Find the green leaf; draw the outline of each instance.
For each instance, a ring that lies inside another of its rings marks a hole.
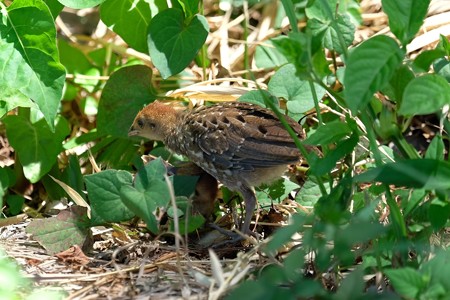
[[[282,245],[291,240],[293,234],[297,233],[306,221],[306,220],[302,215],[298,214],[292,215],[291,224],[288,225],[277,230],[270,241],[268,242],[267,247],[263,252],[270,253],[278,249]]]
[[[3,204],[4,206],[3,198],[6,193],[7,190],[10,185],[10,182],[7,169],[3,167],[0,167],[0,203],[3,208]]]
[[[440,135],[436,135],[433,139],[429,145],[427,150],[425,154],[425,158],[441,160],[444,160],[445,147],[442,136]]]
[[[381,110],[378,117],[373,124],[373,128],[374,128],[376,133],[381,139],[388,140],[400,134],[400,129],[399,129],[397,116],[390,106],[386,105],[382,105]]]
[[[170,200],[170,196],[166,182],[159,180],[151,180],[148,184],[146,190],[139,190],[133,187],[124,185],[120,189],[120,191],[123,203],[138,216],[144,220],[149,230],[156,234],[158,233],[158,223],[156,217],[158,208],[166,209],[167,206]]]
[[[143,106],[156,98],[156,92],[151,84],[152,76],[152,72],[150,68],[140,65],[123,67],[111,75],[103,90],[98,109],[97,123],[97,127],[100,134],[108,134],[118,137],[124,137],[128,138],[128,131],[137,113]]]
[[[191,176],[179,175],[175,175],[174,177],[173,175],[173,180],[174,192],[176,196],[180,196],[189,197],[195,192],[195,187],[197,182],[199,178],[199,176]]]
[[[436,74],[437,74],[443,77],[448,81],[446,82],[450,82],[450,62],[445,58],[440,58],[433,63],[433,68]]]
[[[107,222],[119,222],[131,219],[135,214],[124,205],[121,199],[120,189],[124,186],[131,186],[133,180],[131,174],[125,171],[110,170],[106,170],[99,173],[84,176],[91,206],[93,219],[100,218]]]
[[[0,119],[10,111],[17,107],[30,107],[38,109],[35,103],[28,97],[23,94],[17,90],[12,88],[4,87],[0,94],[0,108]]]
[[[421,189],[413,189],[411,192],[407,190],[403,191],[399,191],[399,193],[401,192],[405,192],[408,194],[400,194],[400,197],[404,197],[408,201],[402,201],[402,208],[405,218],[413,212],[420,204],[424,202],[426,196],[428,198],[428,194],[425,190]]]
[[[74,245],[78,245],[83,249],[85,245],[89,245],[92,241],[90,242],[89,228],[90,224],[86,214],[86,208],[77,206],[73,206],[68,210],[61,211],[56,218],[35,219],[26,227],[26,232],[33,235],[33,239],[37,240],[47,251],[51,255],[67,249]]]
[[[325,55],[325,51],[321,48],[312,56],[312,68],[314,73],[323,81],[330,80],[334,80],[335,75],[331,72],[327,58]],[[303,77],[309,79],[310,75],[308,74],[307,76],[307,72],[312,72],[307,70],[303,72],[305,73],[298,73],[298,76]]]
[[[298,72],[307,72],[309,69],[309,55],[307,49],[307,41],[309,38],[306,34],[302,33],[291,33],[287,36],[279,36],[270,40],[274,45],[286,58],[288,62],[294,64]]]
[[[148,229],[155,234],[158,234],[158,223],[155,216],[156,212],[156,207],[155,198],[160,196],[150,191],[137,191],[134,187],[125,185],[120,188],[121,197],[123,202],[126,206],[146,223]]]
[[[241,102],[251,103],[264,107],[268,108],[267,107],[265,103],[265,99],[267,99],[273,103],[276,107],[279,107],[279,102],[277,98],[275,97],[269,92],[265,90],[252,90],[247,92],[243,95],[238,98],[238,101]]]
[[[306,139],[304,140],[304,144],[311,145],[326,145],[337,142],[346,136],[348,136],[352,133],[352,129],[348,125],[348,124],[339,120],[335,120],[323,125],[318,127],[317,130]]]
[[[241,299],[251,300],[266,299],[276,299],[273,297],[277,287],[269,286],[263,282],[259,281],[252,281],[248,280],[243,282],[236,288],[231,291],[229,295],[225,298],[226,300]],[[282,299],[284,298],[277,298]]]
[[[320,186],[309,177],[308,178],[299,191],[296,196],[295,201],[304,206],[314,206],[318,200],[322,195],[320,188]]]
[[[445,50],[436,48],[436,49],[429,50],[421,52],[418,56],[414,59],[413,66],[418,69],[422,72],[428,72],[430,67],[433,63],[437,59],[445,57],[446,53],[446,51]]]
[[[400,49],[395,41],[391,38],[379,35],[371,38],[364,42],[350,53],[345,71],[344,79],[345,93],[345,98],[349,108],[355,113],[359,110],[365,108],[370,101],[374,93],[385,87],[400,64],[404,56],[404,50]]]
[[[357,220],[355,217],[351,222],[341,229],[336,232],[335,241],[336,248],[340,248],[346,251],[354,244],[366,242],[378,237],[383,233],[387,231],[387,228],[378,222],[371,220]],[[373,212],[371,212],[366,209],[369,214]],[[335,249],[335,251],[341,251],[336,249]]]
[[[421,294],[422,297],[420,298],[425,299],[441,299],[445,298],[448,294],[448,290],[445,289],[445,284],[438,283],[436,284],[432,284],[427,287],[426,291]]]
[[[431,275],[430,285],[441,284],[447,292],[443,296],[447,294],[450,289],[450,283],[448,279],[450,276],[450,271],[448,267],[448,264],[450,260],[450,251],[447,249],[436,249],[436,253],[434,257],[428,261],[423,263],[420,267],[420,271],[423,275],[428,277]],[[435,300],[439,297],[434,297]],[[428,299],[433,299],[432,297]]]
[[[391,99],[391,100],[395,101],[400,105],[403,98],[403,94],[405,89],[407,85],[411,80],[415,78],[414,74],[408,66],[404,65],[397,69],[388,84],[382,91],[387,94]]]
[[[93,155],[97,154],[97,163],[105,163],[112,168],[119,169],[128,169],[130,161],[136,158],[136,142],[131,139],[117,138],[108,136],[110,137],[103,137],[103,139],[93,147],[90,149]]]
[[[344,53],[347,48],[352,44],[355,36],[355,27],[351,21],[349,16],[345,15],[338,15],[338,17],[332,21],[329,28],[325,33],[324,40],[324,46],[329,49],[335,50],[339,53]]]
[[[391,269],[383,271],[387,277],[388,277],[396,292],[397,292],[402,296],[408,299],[416,299],[419,293],[425,284],[420,274],[415,270],[409,267],[398,269]]]
[[[137,190],[142,191],[148,190],[151,185],[151,182],[157,180],[164,182],[164,176],[167,172],[166,166],[161,158],[158,158],[148,163],[141,169],[137,172],[134,184]],[[168,193],[168,190],[164,191]]]
[[[28,295],[29,292],[24,292],[22,291],[30,291],[34,290],[36,291],[39,289],[33,289],[31,280],[25,278],[18,264],[14,259],[10,259],[3,249],[0,250],[0,254],[2,258],[0,261],[0,276],[3,282],[0,291],[0,299],[14,300],[23,299],[25,293],[27,294],[27,299],[33,300],[31,296]],[[65,297],[61,294],[59,298],[51,299],[47,296],[46,299],[51,300],[61,299]]]
[[[338,15],[337,18],[330,21],[321,21],[317,19],[313,19],[308,22],[308,25],[311,29],[313,35],[323,35],[323,42],[325,47],[329,49],[337,51],[339,53],[344,53],[347,48],[351,45],[354,39],[355,27],[351,21],[349,15]],[[341,42],[339,35],[343,36]]]
[[[87,97],[82,99],[80,103],[80,107],[82,111],[84,114],[92,116],[97,115],[98,111],[98,104],[97,99],[91,96],[87,96]]]
[[[402,103],[398,111],[399,114],[404,115],[421,115],[433,113],[441,109],[445,105],[450,103],[450,88],[448,82],[441,76],[434,74],[427,74],[420,77],[415,78],[407,85],[403,95]]]
[[[58,51],[56,45],[56,31],[53,18],[48,8],[42,0],[16,0],[7,8],[7,12],[0,24],[0,63],[2,70],[0,74],[0,97],[6,101],[4,91],[11,93],[11,89],[16,90],[30,98],[36,103],[43,114],[51,130],[54,130],[54,122],[61,97],[65,78],[65,69],[59,62]]]
[[[283,262],[283,271],[288,280],[296,281],[299,277],[303,276],[303,271],[305,270],[301,267],[304,266],[306,254],[305,249],[299,248],[297,248],[292,250],[286,257]]]
[[[427,12],[429,4],[431,0],[404,0],[400,1],[394,0],[382,0],[382,5],[384,12],[389,16],[389,26],[392,32],[401,42],[404,45],[408,44],[416,34],[422,24]]]
[[[447,57],[448,56],[450,55],[450,43],[447,38],[447,37],[441,34],[440,35],[439,43],[436,47],[436,49],[440,49],[444,51],[445,51]]]
[[[57,0],[61,3],[68,7],[78,9],[86,8],[90,8],[98,5],[102,3],[107,0]]]
[[[60,59],[66,69],[69,73],[84,74],[93,67],[92,65],[86,56],[83,51],[78,48],[73,46],[66,41],[59,38],[58,43],[58,48],[60,52]]]
[[[343,218],[345,217],[348,212],[348,207],[350,202],[352,198],[353,189],[351,183],[350,177],[347,173],[336,186],[332,188],[329,194],[321,196],[317,202],[315,206],[315,215],[317,216],[325,222],[330,222],[336,225],[341,223]],[[328,257],[322,257],[327,261],[331,258]]]
[[[146,222],[148,229],[157,235],[158,231],[156,216],[158,207],[159,208],[165,209],[170,201],[170,195],[167,183],[164,176],[167,171],[162,159],[159,158],[147,164],[136,173],[134,188],[126,185],[120,188],[120,193],[124,204],[132,211]]]
[[[57,156],[62,150],[62,143],[65,138],[70,132],[67,121],[62,118],[58,119],[55,132],[53,134],[44,119],[33,124],[27,119],[20,116],[12,115],[6,117],[3,121],[6,126],[8,140],[18,154],[22,165],[25,177],[33,183],[39,181],[43,175],[50,171],[52,167],[56,162]]]
[[[158,13],[151,21],[149,26],[148,43],[149,52],[153,63],[160,72],[163,79],[167,78],[182,71],[195,57],[197,53],[206,40],[209,31],[209,27],[205,17],[198,15],[193,16],[187,23],[182,11],[174,8],[170,8]]]
[[[435,231],[438,231],[445,227],[450,216],[450,204],[446,202],[436,199],[432,200],[432,201],[428,211],[429,219],[432,226]]]
[[[286,99],[289,112],[298,114],[299,113],[303,113],[314,107],[314,102],[309,82],[305,80],[301,80],[296,74],[296,67],[292,64],[287,64],[280,68],[272,77],[268,85],[268,91],[277,97]],[[325,90],[317,84],[314,84],[319,101],[324,96]]]
[[[275,48],[271,40],[263,42],[265,43],[257,46],[255,52],[255,63],[258,68],[273,68],[281,66],[288,62],[284,55],[281,54],[279,50]]]
[[[317,0],[315,1],[308,1],[307,6],[305,10],[308,19],[317,19],[323,22],[329,21],[334,19],[336,14],[337,13],[342,15],[345,14],[352,18],[352,23],[355,25],[359,25],[362,21],[361,14],[361,10],[359,4],[355,1],[324,0]]]
[[[64,5],[63,5],[56,0],[44,0],[44,1],[50,10],[52,15],[55,20],[56,18],[63,9],[64,7]]]
[[[355,182],[371,182],[376,181],[388,184],[392,184],[398,186],[403,186],[417,188],[423,188],[429,190],[445,190],[450,189],[450,162],[431,159],[415,159],[413,160],[406,160],[387,164],[367,171],[354,177]]]
[[[68,157],[68,164],[63,171],[61,176],[61,180],[65,182],[72,188],[79,193],[81,197],[85,200],[87,199],[85,193],[81,192],[85,189],[83,177],[81,169],[80,162],[78,156],[74,154]]]
[[[359,266],[349,274],[345,278],[341,283],[339,288],[336,293],[334,299],[363,299],[363,291],[365,287],[365,282],[363,278],[364,274],[363,267]]]
[[[67,71],[68,72],[76,75],[80,74],[85,75],[89,75],[95,78],[99,76],[100,72],[98,68],[94,67],[83,52],[79,49],[70,45],[64,40],[58,40],[58,47],[60,51],[60,58]],[[98,79],[87,79],[75,77],[73,81],[77,85],[81,86],[90,92],[93,92],[99,81]],[[75,96],[77,92],[77,87],[75,87]],[[68,82],[67,86],[71,86]]]
[[[283,177],[269,185],[265,185],[259,186],[256,190],[256,197],[258,200],[259,204],[264,205],[271,205],[275,201],[279,203],[288,197],[289,194],[294,190],[300,187],[297,183],[291,181],[287,178]]]
[[[311,173],[320,176],[325,174],[331,171],[335,167],[338,160],[349,154],[353,151],[359,140],[359,137],[357,133],[353,133],[349,138],[338,142],[335,148],[330,151],[322,158],[317,158],[313,159],[310,163],[310,167]]]
[[[185,14],[186,18],[191,18],[191,17],[199,12],[199,0],[187,0],[189,1],[183,0],[178,0],[177,2],[179,3],[183,10]]]
[[[131,47],[138,51],[146,53],[148,52],[147,39],[147,32],[151,17],[150,4],[143,0],[133,1],[113,0],[109,0],[101,4],[100,9],[100,16],[102,21],[116,33]]]
[[[180,218],[179,219],[179,232],[182,236],[185,232],[190,233],[191,233],[200,228],[205,222],[205,218],[201,215],[190,215],[186,220],[186,217]],[[174,231],[174,222],[171,222],[171,230]]]
[[[309,1],[305,10],[306,15],[310,19],[316,19],[321,21],[324,22],[332,20],[334,17],[334,11],[336,7],[337,1],[338,0],[329,0],[325,2],[325,3],[321,1]],[[341,8],[341,5],[339,5],[339,8]]]
[[[23,205],[25,202],[25,198],[21,196],[17,195],[7,195],[6,198],[6,202],[8,205],[9,209],[8,211],[10,215],[17,215],[22,212]]]

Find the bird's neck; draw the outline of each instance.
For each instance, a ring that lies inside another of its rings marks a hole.
[[[167,124],[165,137],[163,141],[167,148],[172,151],[178,154],[183,154],[183,146],[180,142],[180,138],[183,134],[181,127],[187,111],[177,111],[174,115],[172,120],[167,120]]]

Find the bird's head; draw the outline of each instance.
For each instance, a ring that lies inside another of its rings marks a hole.
[[[176,126],[177,120],[179,116],[179,109],[175,108],[174,106],[165,104],[159,101],[154,101],[141,110],[137,115],[128,133],[128,136],[140,136],[156,141],[163,141],[173,127]]]

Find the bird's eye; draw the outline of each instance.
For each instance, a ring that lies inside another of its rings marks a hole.
[[[150,123],[148,124],[151,129],[154,129],[156,127],[155,123]]]
[[[142,119],[138,119],[140,120],[137,120],[137,123],[138,127],[142,129],[144,126],[144,121]]]

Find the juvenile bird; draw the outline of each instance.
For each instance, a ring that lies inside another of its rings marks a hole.
[[[155,100],[138,113],[129,131],[129,136],[141,136],[152,140],[163,141],[167,148],[175,153],[184,155],[201,168],[230,189],[241,193],[244,200],[246,209],[245,218],[241,228],[242,232],[250,234],[249,227],[256,204],[255,187],[263,183],[269,183],[278,178],[286,169],[287,165],[297,162],[300,158],[300,154],[293,140],[278,118],[272,111],[253,104],[238,102],[229,102],[208,106],[202,106],[189,111],[178,108]],[[286,120],[300,138],[304,138],[301,126],[292,119],[286,116]]]

